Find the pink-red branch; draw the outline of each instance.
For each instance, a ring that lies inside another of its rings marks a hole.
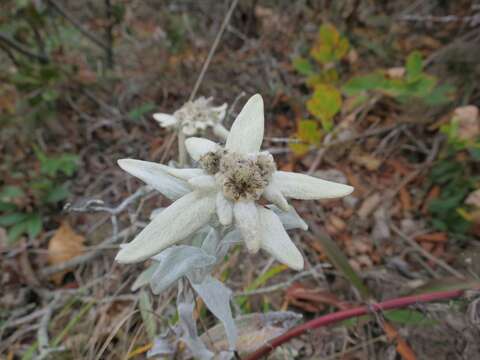
[[[460,297],[464,294],[465,290],[452,290],[450,291],[442,291],[393,299],[382,302],[340,311],[319,317],[293,328],[287,332],[275,338],[265,345],[244,359],[247,360],[257,360],[268,354],[277,347],[287,342],[293,338],[297,337],[310,330],[336,323],[340,321],[368,314],[374,312],[378,312],[386,310],[402,308],[415,304],[452,299]]]

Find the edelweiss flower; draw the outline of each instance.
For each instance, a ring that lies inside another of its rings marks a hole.
[[[226,115],[227,103],[217,107],[212,106],[212,98],[199,97],[198,99],[186,103],[172,115],[163,113],[159,113],[153,114],[154,119],[163,127],[168,128],[179,127],[185,135],[190,136],[204,134],[207,128],[211,127],[215,135],[225,140],[229,131],[221,124]]]
[[[209,140],[201,138],[190,138],[186,140],[186,148],[192,158],[200,164],[200,168],[186,169],[177,169],[159,164],[130,159],[119,160],[119,164],[124,170],[148,183],[168,197],[176,201],[154,218],[150,224],[140,232],[133,241],[123,246],[117,255],[116,260],[122,263],[132,263],[147,259],[179,241],[186,238],[207,224],[215,214],[221,224],[238,228],[249,251],[255,254],[261,247],[279,261],[297,270],[302,269],[304,264],[303,257],[290,239],[276,213],[258,202],[262,198],[285,211],[290,210],[286,198],[307,200],[336,198],[346,196],[354,190],[351,186],[323,180],[302,174],[290,172],[278,171],[271,155],[267,152],[260,152],[264,129],[264,113],[262,97],[258,94],[250,98],[236,119],[223,147]]]

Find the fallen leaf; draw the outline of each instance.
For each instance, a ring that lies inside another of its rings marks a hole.
[[[381,195],[378,193],[374,193],[374,194],[365,199],[359,209],[357,213],[358,215],[361,219],[365,219],[377,208],[380,203],[382,199]]]
[[[69,260],[83,253],[84,249],[84,244],[85,239],[83,235],[76,234],[67,221],[64,221],[50,240],[48,244],[48,261],[50,265],[56,265]],[[55,284],[60,285],[66,272],[58,273],[52,276],[52,279]]]
[[[480,133],[480,126],[479,111],[477,107],[472,105],[467,106],[459,107],[455,109],[453,117],[451,122],[458,124],[458,137],[462,140],[474,140]]]
[[[478,189],[469,194],[465,202],[468,205],[470,205],[480,208],[480,189]]]
[[[373,171],[378,170],[382,163],[382,160],[373,156],[369,154],[363,154],[359,155],[356,155],[352,156],[352,161],[365,168],[370,171]]]
[[[396,79],[403,78],[405,74],[405,68],[403,67],[394,67],[387,70],[387,75],[389,78]]]

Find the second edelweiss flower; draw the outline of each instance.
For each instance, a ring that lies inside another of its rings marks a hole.
[[[260,152],[264,131],[264,109],[262,97],[258,94],[250,98],[234,122],[223,147],[209,140],[201,138],[190,138],[186,140],[186,148],[192,158],[199,163],[200,169],[177,169],[159,164],[130,159],[119,160],[119,165],[125,170],[148,183],[168,197],[176,201],[157,216],[153,220],[133,241],[123,246],[116,258],[119,262],[130,263],[144,260],[158,253],[167,247],[189,236],[208,223],[212,216],[216,214],[220,223],[225,226],[232,225],[239,229],[249,251],[253,253],[257,252],[260,248],[268,252],[279,261],[297,270],[302,269],[304,264],[303,257],[290,239],[277,214],[257,201],[262,198],[284,211],[289,211],[290,206],[285,198],[308,200],[336,198],[346,196],[354,190],[351,186],[336,183],[297,173],[278,171],[272,156],[267,152]]]
[[[226,114],[227,105],[226,103],[220,106],[212,106],[213,98],[198,97],[200,98],[186,103],[172,115],[164,113],[157,113],[153,114],[153,118],[164,128],[171,128],[178,127],[186,136],[203,135],[209,127],[215,135],[223,139],[227,138],[228,132],[222,124]]]

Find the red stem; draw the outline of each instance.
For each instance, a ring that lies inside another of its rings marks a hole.
[[[422,295],[416,295],[393,299],[378,303],[374,303],[368,306],[363,306],[336,312],[319,317],[293,328],[287,332],[275,338],[265,345],[257,350],[243,360],[257,360],[271,352],[272,350],[290,340],[310,330],[332,324],[347,319],[364,315],[370,313],[393,309],[403,308],[414,304],[458,298],[464,294],[465,290],[452,290],[450,291],[444,291],[434,292]]]

